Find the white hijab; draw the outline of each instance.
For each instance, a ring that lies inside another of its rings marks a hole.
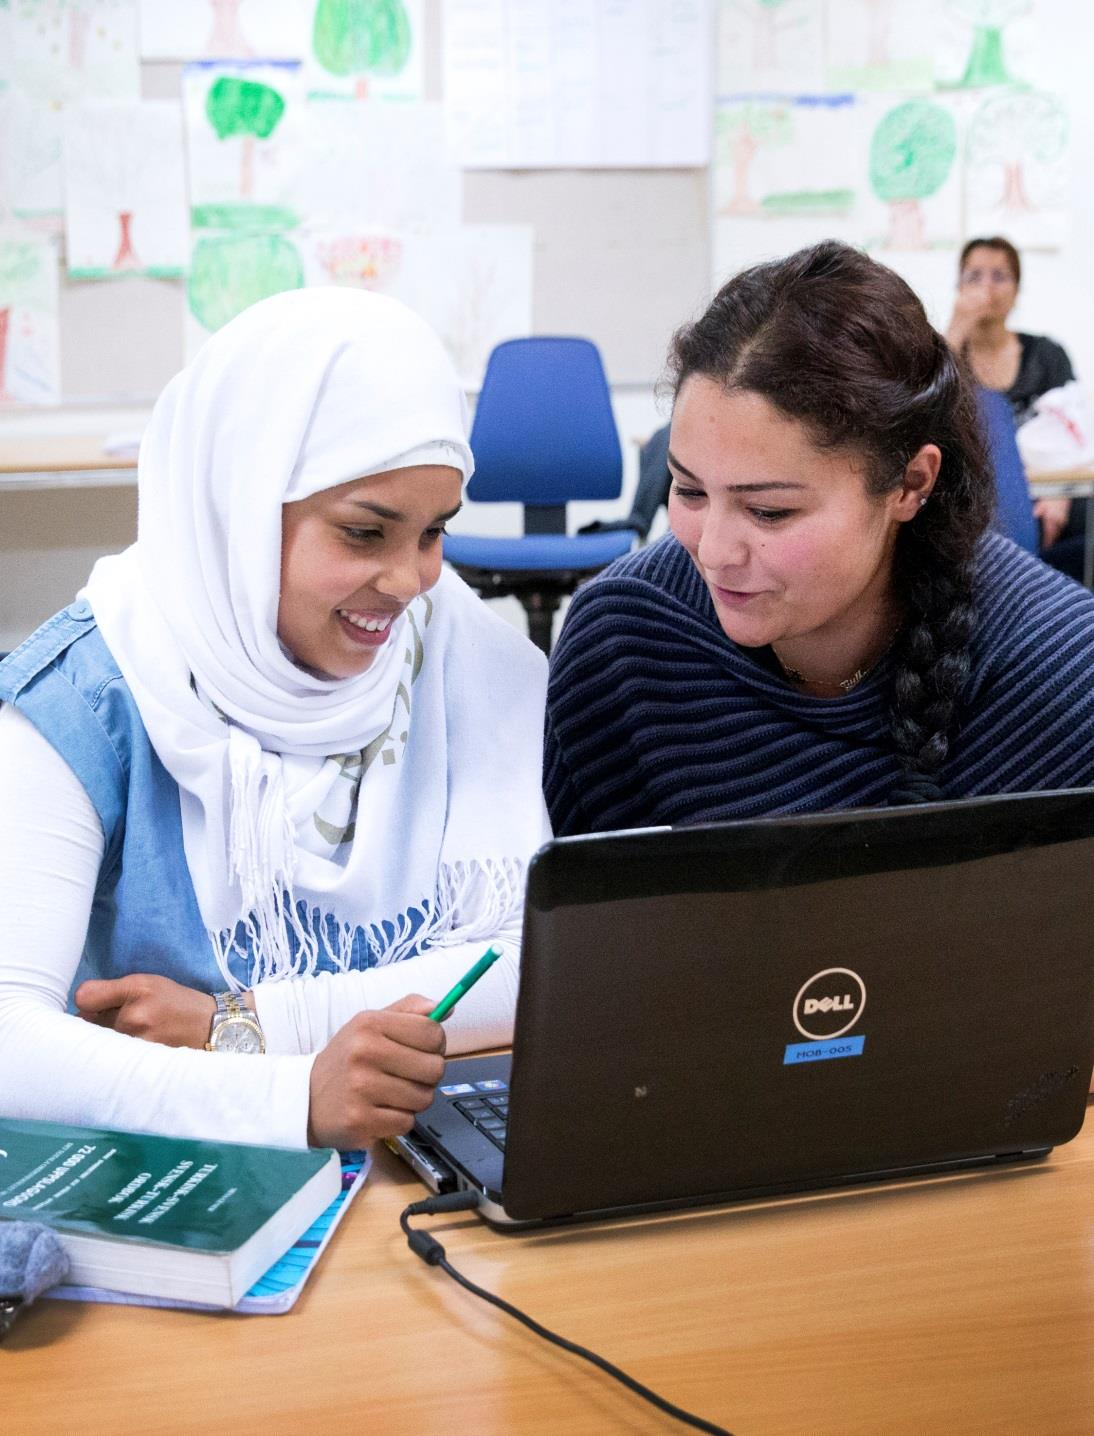
[[[185,853],[200,911],[224,977],[234,986],[315,970],[320,957],[345,970],[363,930],[368,961],[394,961],[424,947],[490,936],[521,901],[524,862],[543,836],[538,774],[544,679],[542,659],[450,572],[401,614],[368,670],[353,679],[326,679],[300,668],[277,636],[282,506],[358,477],[426,462],[472,472],[464,397],[449,359],[426,323],[395,300],[363,292],[315,288],[262,300],[216,334],[160,395],[140,450],[138,542],[123,554],[97,562],[84,593],[132,694],[155,751],[179,787]],[[508,786],[498,801],[498,762]]]

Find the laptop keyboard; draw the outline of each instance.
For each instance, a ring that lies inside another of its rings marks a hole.
[[[458,1112],[501,1150],[505,1149],[509,1099],[508,1084],[500,1078],[479,1082],[442,1085],[439,1091],[453,1100],[452,1104]]]

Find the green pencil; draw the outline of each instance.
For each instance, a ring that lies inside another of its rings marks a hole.
[[[491,945],[474,965],[441,1000],[428,1015],[430,1019],[439,1022],[447,1017],[460,999],[485,973],[502,954],[500,948]]]

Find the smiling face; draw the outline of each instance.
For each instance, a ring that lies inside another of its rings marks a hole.
[[[718,382],[694,374],[682,384],[673,414],[669,460],[673,481],[669,502],[669,524],[707,584],[722,628],[730,639],[747,648],[779,643],[783,661],[799,661],[804,672],[813,662],[855,665],[893,622],[891,580],[894,546],[900,523],[914,517],[937,474],[938,449],[927,445],[908,466],[904,484],[879,497],[867,492],[864,458],[846,449],[818,449],[801,423],[785,417],[757,393],[725,391]]]
[[[969,251],[962,266],[959,278],[959,289],[962,295],[975,296],[983,303],[983,317],[1002,320],[1007,317],[1017,301],[1018,282],[1009,257],[1005,251],[986,245],[976,245]]]
[[[281,579],[277,635],[299,665],[329,678],[349,678],[364,672],[387,641],[392,623],[413,598],[433,587],[441,572],[443,526],[460,508],[462,480],[458,470],[445,466],[421,465],[354,480],[282,507]]]

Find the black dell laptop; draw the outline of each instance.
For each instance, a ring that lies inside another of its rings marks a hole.
[[[530,865],[513,1055],[450,1061],[434,1102],[397,1146],[430,1187],[476,1189],[484,1217],[500,1224],[547,1222],[698,1204],[1040,1156],[1076,1135],[1084,1119],[1094,1057],[1094,789],[567,838],[545,845]]]

